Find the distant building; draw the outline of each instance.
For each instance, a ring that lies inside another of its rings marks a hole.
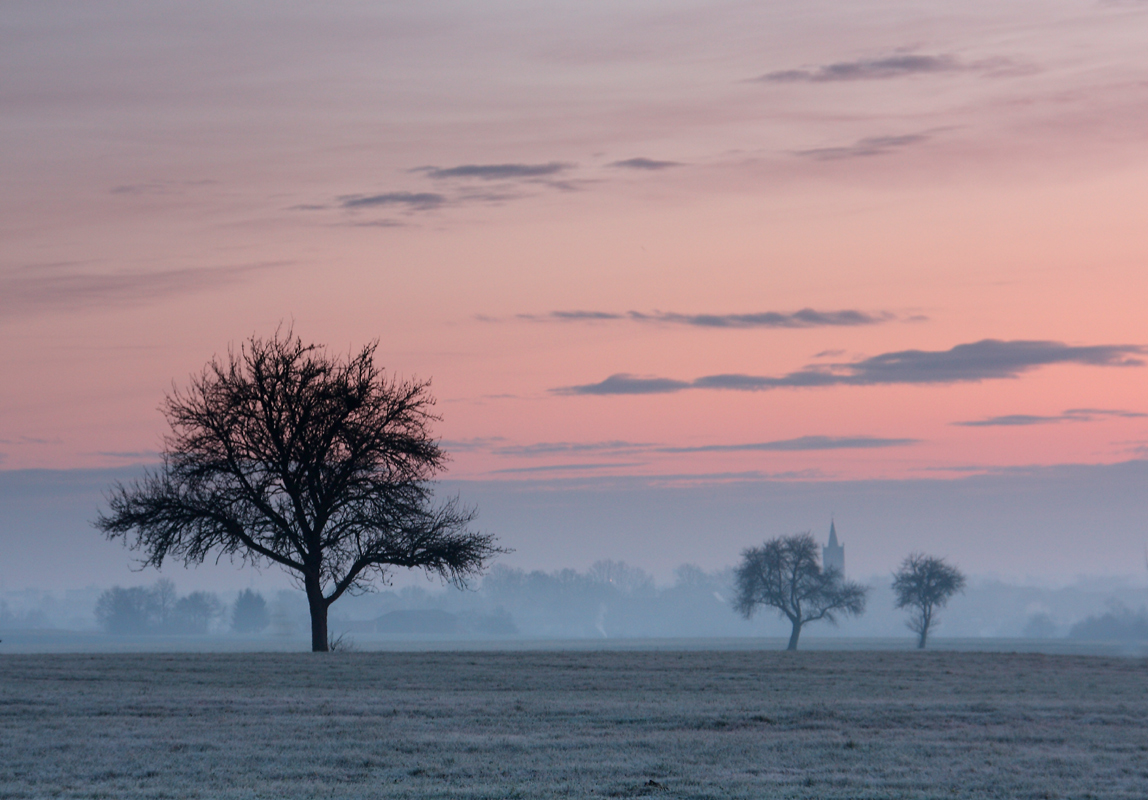
[[[839,544],[835,528],[835,522],[831,521],[828,544],[823,547],[823,569],[836,568],[843,574],[845,570],[844,546]]]

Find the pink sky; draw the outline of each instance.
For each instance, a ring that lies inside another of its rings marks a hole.
[[[1135,2],[659,2],[357,4],[8,3],[0,34],[0,337],[0,469],[111,466],[153,460],[166,424],[156,409],[164,393],[232,344],[291,320],[298,334],[344,352],[376,337],[387,369],[433,379],[453,478],[754,473],[812,478],[949,477],[998,466],[1113,463],[1143,456],[1148,446],[1145,199],[1148,189],[1148,4]],[[721,374],[799,382],[813,374],[829,385],[740,389],[685,385]]]

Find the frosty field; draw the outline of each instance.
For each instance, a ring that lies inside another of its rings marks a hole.
[[[416,652],[309,654],[182,654],[4,655],[0,661],[0,797],[376,798],[632,797],[697,798],[1141,798],[1148,794],[1148,663],[1144,659],[959,652],[563,652]]]

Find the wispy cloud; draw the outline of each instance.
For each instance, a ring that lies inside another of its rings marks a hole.
[[[662,394],[671,393],[691,388],[691,382],[650,376],[637,376],[626,373],[617,373],[598,383],[563,387],[551,390],[557,394],[584,395],[621,395]]]
[[[1078,409],[1069,409],[1057,415],[1040,415],[1018,414],[1004,415],[975,420],[953,422],[952,425],[968,427],[1023,426],[1071,422],[1088,422],[1105,418],[1135,418],[1148,417],[1148,414],[1117,409],[1100,409],[1080,408]]]
[[[497,437],[476,437],[458,440],[452,440],[444,439],[439,442],[440,446],[449,451],[467,452],[478,451],[487,451],[496,446],[500,445],[507,440],[503,437],[495,436]]]
[[[156,461],[160,459],[161,455],[158,451],[148,450],[142,450],[140,451],[96,451],[95,455],[113,458],[131,460],[137,460]]]
[[[888,353],[849,363],[814,365],[780,376],[762,376],[732,373],[705,376],[689,381],[653,376],[639,376],[623,373],[613,375],[598,383],[552,389],[557,394],[582,395],[663,394],[690,389],[716,389],[752,391],[797,387],[954,383],[1013,378],[1038,367],[1055,364],[1071,364],[1118,367],[1142,366],[1144,362],[1136,356],[1148,353],[1148,347],[1137,345],[1072,346],[1053,341],[1006,341],[986,339],[978,342],[959,345],[944,351],[907,350]]]
[[[492,447],[492,452],[500,456],[517,457],[543,457],[562,454],[569,455],[591,453],[629,453],[648,450],[653,446],[648,443],[637,443],[618,440],[597,442],[545,442],[526,445],[507,445]]]
[[[952,72],[979,68],[974,65],[965,65],[951,55],[897,54],[879,58],[844,61],[798,69],[790,69],[766,73],[755,80],[766,82],[810,82],[814,83],[886,79],[913,75]]]
[[[381,207],[398,207],[416,210],[428,210],[438,208],[448,201],[442,193],[397,191],[370,195],[344,195],[337,198],[341,207],[348,209],[357,209]]]
[[[627,159],[613,162],[608,166],[619,168],[649,171],[656,171],[681,166],[680,162],[661,160],[657,160],[640,157]]]
[[[139,273],[99,273],[81,270],[71,265],[26,266],[0,275],[0,317],[14,316],[43,310],[88,308],[95,309],[103,306],[145,303],[167,297],[217,289],[243,280],[254,274],[285,266],[288,262],[263,263]]]
[[[549,162],[541,164],[507,163],[495,164],[469,164],[446,168],[431,166],[417,168],[413,171],[423,172],[432,179],[470,178],[489,181],[526,179],[550,177],[568,171],[576,165],[562,162]]]
[[[884,438],[864,436],[838,437],[811,435],[791,439],[766,442],[686,447],[668,447],[658,448],[658,452],[671,453],[703,453],[707,452],[776,451],[781,452],[884,448],[917,444],[921,440],[909,438]]]
[[[617,313],[596,311],[576,310],[572,311],[554,311],[542,316],[525,314],[516,315],[520,319],[533,320],[546,319],[564,321],[592,321],[625,319],[626,315]]]
[[[692,315],[669,312],[649,314],[629,312],[629,318],[639,321],[682,324],[703,327],[736,328],[803,328],[833,326],[858,326],[879,324],[895,318],[893,314],[886,312],[871,314],[856,310],[817,311],[808,307],[792,313],[778,312],[763,312],[743,314],[698,314]]]
[[[821,160],[833,160],[884,155],[928,140],[930,136],[924,133],[902,135],[870,137],[860,139],[850,145],[842,146],[817,148],[795,151],[795,155]]]
[[[772,311],[735,314],[686,314],[674,312],[654,312],[648,313],[633,311],[622,313],[591,310],[558,310],[539,315],[531,314],[518,314],[515,318],[530,321],[549,321],[572,322],[627,320],[642,323],[660,323],[712,328],[805,328],[835,326],[858,326],[879,324],[896,319],[895,315],[889,312],[868,313],[853,309],[824,311],[806,308],[795,312],[782,312]]]
[[[64,441],[59,438],[52,438],[52,439],[40,437],[19,436],[15,438],[0,438],[0,444],[14,445],[33,444],[59,444]]]
[[[494,473],[531,473],[565,471],[583,471],[644,466],[642,462],[612,462],[608,463],[574,463],[498,469],[490,471]]]

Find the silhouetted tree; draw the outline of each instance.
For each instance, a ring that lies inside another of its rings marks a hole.
[[[912,614],[906,625],[918,635],[918,649],[924,649],[930,629],[936,624],[936,609],[942,608],[955,593],[963,590],[966,584],[965,576],[957,569],[947,564],[943,559],[912,552],[904,561],[894,576],[892,588],[896,596],[896,608],[912,608]]]
[[[159,623],[155,591],[144,587],[135,587],[127,588],[115,587],[101,593],[97,601],[95,612],[97,622],[106,632],[114,634],[144,634],[153,632]]]
[[[377,342],[344,359],[329,356],[321,346],[306,345],[289,331],[266,340],[254,336],[224,360],[213,359],[185,391],[173,390],[161,405],[172,432],[166,437],[162,466],[130,485],[115,484],[108,498],[110,510],[94,523],[110,538],[123,537],[127,546],[144,551],[143,564],[158,567],[170,556],[192,565],[214,553],[253,563],[273,562],[295,574],[309,599],[313,651],[328,651],[327,610],[343,593],[365,590],[395,567],[419,568],[461,584],[498,552],[493,536],[468,530],[475,513],[453,500],[434,507],[431,479],[443,468],[446,456],[430,433],[433,401],[427,382],[390,379],[373,363]]]
[[[170,630],[175,633],[203,635],[207,633],[213,619],[221,613],[222,606],[217,596],[212,593],[204,592],[193,592],[177,601],[173,609],[169,626]]]
[[[840,571],[835,568],[822,570],[819,561],[819,547],[810,533],[774,538],[759,548],[749,548],[743,551],[742,560],[736,571],[737,598],[734,607],[748,619],[760,605],[771,607],[791,622],[792,628],[787,650],[796,650],[802,626],[807,623],[823,619],[835,624],[838,614],[859,615],[865,610],[867,589],[857,583],[845,581]]]
[[[240,592],[233,608],[231,625],[233,632],[244,634],[257,634],[265,630],[270,625],[270,615],[265,599],[257,592],[248,589]]]

